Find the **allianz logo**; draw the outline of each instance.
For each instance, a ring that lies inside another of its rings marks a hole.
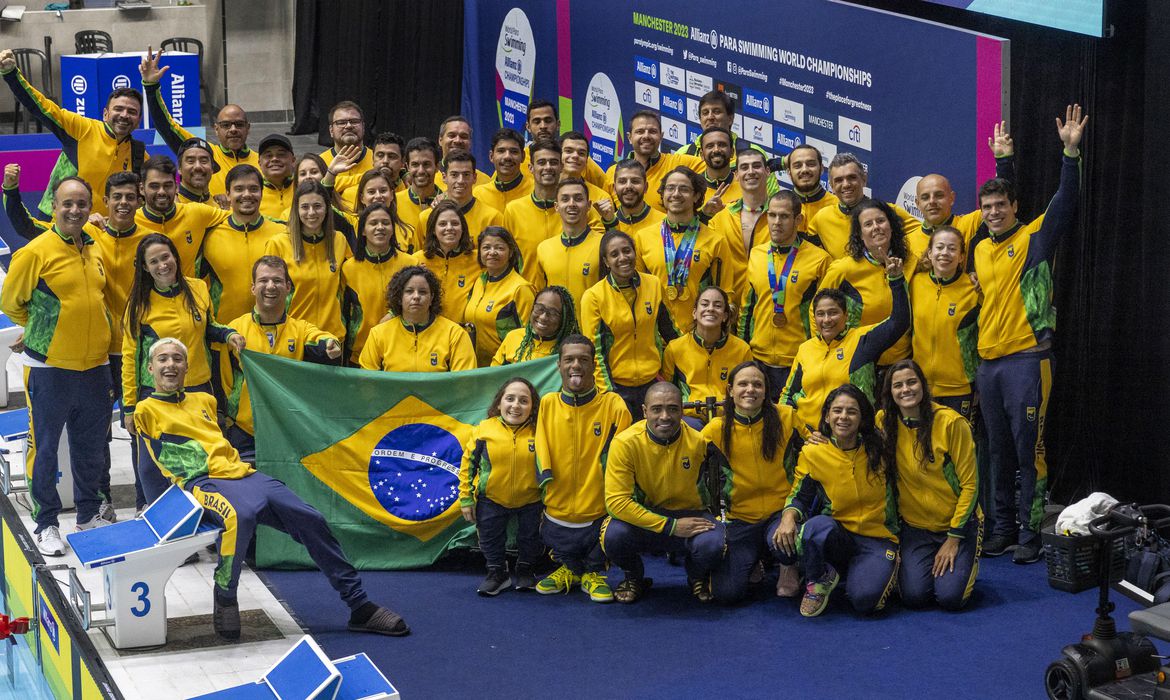
[[[657,65],[652,63],[646,63],[638,59],[636,68],[637,72],[649,74],[652,78],[657,76]]]
[[[777,146],[781,146],[787,148],[792,149],[801,144],[800,140],[786,134],[782,131],[778,131],[776,134],[776,142]]]
[[[667,95],[662,95],[662,107],[678,111],[682,111],[685,108],[681,99],[673,98]]]
[[[753,108],[759,109],[766,113],[770,112],[770,100],[766,99],[761,99],[750,93],[745,93],[745,104]]]

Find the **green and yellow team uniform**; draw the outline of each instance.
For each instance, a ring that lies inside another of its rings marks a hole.
[[[263,324],[255,311],[243,314],[227,325],[243,336],[248,350],[299,360],[308,360],[324,363],[330,362],[326,353],[327,341],[337,339],[306,321],[285,315],[275,324]],[[237,357],[225,352],[230,359],[232,372],[223,374],[223,386],[226,403],[225,411],[232,424],[251,435],[255,433],[251,404],[247,386]]]
[[[838,206],[840,200],[834,195],[819,184],[813,192],[805,193],[793,189],[802,202],[802,218],[797,228],[800,234],[807,236],[810,223],[815,216],[823,209]]]
[[[101,253],[90,234],[81,232],[83,244],[80,250],[72,239],[67,239],[54,226],[14,253],[0,293],[0,308],[15,324],[24,328],[25,355],[50,367],[76,371],[86,371],[107,363],[114,325],[107,308],[104,292],[109,283]]]
[[[604,476],[610,448],[615,436],[630,426],[631,416],[620,396],[615,393],[592,390],[581,395],[563,391],[544,395],[541,399],[536,432],[537,468],[547,516],[558,521],[579,524],[589,523],[606,515]]]
[[[171,150],[176,154],[183,142],[196,136],[174,121],[157,83],[144,83],[146,101],[153,126]],[[226,175],[235,165],[246,164],[259,168],[258,154],[246,146],[238,151],[233,151],[217,144],[212,147],[212,157],[219,170],[212,173],[208,186],[209,192],[212,196],[226,193]]]
[[[535,426],[530,422],[518,427],[510,426],[497,416],[485,420],[475,427],[464,449],[459,474],[460,481],[459,500],[460,507],[472,507],[478,499],[485,497],[502,507],[512,509],[539,502],[541,498],[541,490],[537,482],[535,443]]]
[[[108,215],[108,210],[100,195],[109,176],[118,172],[135,170],[131,136],[119,140],[103,120],[88,118],[57,105],[35,89],[16,68],[2,75],[18,102],[29,111],[30,115],[49,130],[61,143],[64,157],[75,166],[78,176],[90,185],[94,193],[92,208],[94,213]],[[45,211],[45,203],[40,206]]]
[[[954,278],[947,280],[938,280],[932,272],[919,272],[909,282],[909,293],[912,315],[912,354],[925,375],[931,394],[937,397],[965,396],[973,393],[976,374],[980,360],[977,349],[978,331],[978,318],[981,306],[981,295],[968,275],[959,269]]]
[[[188,189],[180,182],[178,186],[176,197],[177,202],[186,204],[193,203],[207,204],[211,206],[216,206],[214,201],[210,192],[198,193]]]
[[[862,390],[872,401],[876,395],[876,365],[878,358],[904,334],[910,323],[906,286],[903,277],[887,281],[896,299],[890,317],[875,325],[845,330],[838,337],[827,340],[816,334],[799,346],[785,387],[780,400],[796,409],[802,436],[819,429],[822,407],[827,395],[834,389],[846,383],[852,383]]]
[[[807,239],[826,250],[835,260],[847,257],[846,247],[849,237],[854,208],[847,208],[838,201],[836,206],[823,206],[808,224]],[[908,242],[921,234],[921,222],[896,204],[888,204],[901,218],[906,239]]]
[[[400,246],[400,249],[410,251],[422,251],[425,247],[426,228],[420,225],[421,213],[430,208],[434,197],[427,199],[421,197],[414,192],[412,188],[407,187],[395,194],[396,210],[399,217],[407,226],[411,227],[409,234],[411,238],[410,246]],[[436,195],[443,191],[436,186],[435,191]],[[403,237],[400,237],[400,242],[406,234],[404,231]]]
[[[111,339],[110,355],[121,354],[121,322],[125,313],[130,289],[133,283],[135,271],[134,263],[138,245],[145,236],[153,232],[133,224],[126,231],[118,231],[110,227],[108,223],[93,238],[101,255],[106,274],[108,278],[104,293],[109,313],[114,323]]]
[[[727,280],[726,289],[733,300],[741,298],[747,286],[747,269],[751,251],[756,247],[771,242],[767,219],[766,206],[758,211],[759,215],[754,224],[749,240],[743,229],[742,217],[744,209],[744,204],[741,198],[733,201],[725,208],[712,217],[709,225],[712,230],[725,238],[727,245],[728,255],[724,262],[723,278]]]
[[[509,269],[498,278],[491,278],[486,271],[481,273],[474,282],[462,314],[462,323],[472,325],[475,330],[473,334],[478,366],[485,367],[490,365],[493,356],[508,332],[524,326],[529,319],[537,290],[514,269]]]
[[[603,235],[588,228],[582,233],[570,238],[563,234],[547,239],[538,246],[535,262],[535,287],[539,290],[551,285],[561,286],[568,290],[575,304],[579,309],[585,291],[600,281],[599,245]]]
[[[260,212],[262,216],[272,219],[287,220],[292,213],[290,210],[296,187],[293,184],[293,178],[288,178],[285,182],[280,184],[272,183],[265,179],[262,184],[262,198],[260,204]]]
[[[528,327],[522,327],[510,331],[505,337],[492,359],[491,366],[505,365],[543,358],[556,354],[558,350],[558,341],[555,337],[546,339],[533,334],[525,346],[525,337],[530,331]]]
[[[655,533],[672,535],[677,519],[655,511],[707,511],[714,498],[708,486],[706,468],[712,443],[700,433],[684,423],[676,437],[666,444],[649,434],[647,422],[643,420],[633,424],[614,438],[605,470],[605,503],[608,514],[613,518]]]
[[[850,450],[841,450],[832,442],[820,444],[806,444],[800,452],[786,508],[796,508],[802,521],[818,514],[828,515],[852,534],[898,542],[899,529],[897,496],[893,484],[869,472],[864,448],[860,447]],[[810,512],[809,504],[814,503],[819,492],[822,509],[819,513]]]
[[[921,258],[923,253],[929,245],[929,239],[935,229],[943,226],[947,226],[957,229],[962,235],[965,247],[970,254],[972,247],[972,242],[983,224],[982,210],[977,209],[966,214],[953,214],[937,227],[933,227],[923,220],[920,232],[912,236],[908,234],[906,238],[907,246],[916,256]],[[1015,181],[1015,160],[1014,155],[996,159],[996,177],[1010,181]]]
[[[775,307],[768,270],[768,260],[771,256],[776,276],[780,274],[792,246],[773,247],[770,241],[753,248],[749,257],[745,291],[741,298],[737,334],[750,344],[754,358],[772,367],[790,367],[800,344],[812,336],[810,316],[811,302],[832,259],[821,249],[797,238],[797,253],[787,279],[784,294],[784,323],[778,327],[773,321]]]
[[[647,189],[645,195],[645,202],[657,210],[665,212],[665,208],[658,190],[661,182],[670,171],[679,166],[685,166],[697,173],[701,174],[706,171],[706,164],[700,157],[678,153],[666,154],[659,152],[652,156],[646,168],[646,175]],[[604,190],[616,201],[614,186],[616,163],[608,168],[605,174]]]
[[[229,323],[243,314],[247,314],[254,304],[252,292],[252,269],[256,260],[266,254],[269,241],[279,238],[287,238],[287,228],[283,225],[261,217],[255,223],[238,223],[233,216],[229,216],[224,221],[209,232],[205,240],[197,269],[198,276],[205,280],[209,288],[215,319],[221,323]],[[291,268],[291,261],[286,260]]]
[[[963,537],[967,523],[973,516],[978,517],[978,478],[971,424],[959,413],[939,404],[933,404],[934,414],[931,432],[932,454],[928,457],[921,454],[916,429],[907,425],[903,418],[898,421],[897,455],[898,506],[902,519],[913,527],[933,532],[946,532],[952,536]],[[881,424],[883,413],[879,412],[877,421]]]
[[[293,286],[288,312],[295,318],[305,320],[336,338],[344,340],[347,328],[343,322],[341,305],[343,290],[342,265],[350,248],[343,236],[335,233],[332,238],[334,261],[328,259],[326,238],[324,234],[314,238],[302,236],[304,258],[299,262],[295,261],[291,239],[286,235],[273,238],[266,245],[265,254],[280,257],[286,261]]]
[[[728,257],[727,243],[724,237],[700,222],[691,257],[691,263],[685,284],[677,291],[677,298],[671,300],[666,290],[664,302],[676,325],[684,325],[692,316],[694,306],[701,292],[709,286],[721,286],[727,278],[723,273],[723,267]],[[665,291],[669,283],[669,270],[666,263],[661,227],[657,230],[643,230],[636,241],[639,270],[647,272],[658,278]],[[675,225],[664,221],[669,228],[676,250],[690,224]]]
[[[797,460],[802,443],[797,429],[795,415],[790,407],[781,404],[778,408],[780,418],[781,440],[770,460],[765,459],[762,454],[763,430],[762,412],[750,418],[736,412],[733,417],[719,416],[706,425],[702,431],[704,437],[719,448],[724,455],[722,487],[723,501],[729,519],[749,523],[761,523],[783,509],[791,490]],[[723,444],[723,431],[726,420],[733,420],[729,450]]]
[[[494,177],[488,185],[479,185],[473,188],[473,197],[477,200],[500,212],[504,212],[508,204],[530,195],[533,191],[533,178],[522,171],[509,183],[502,183]]]
[[[536,265],[537,253],[540,245],[547,240],[560,236],[563,230],[563,223],[555,208],[555,201],[539,199],[531,192],[527,197],[510,202],[503,214],[503,225],[513,236],[521,253],[521,274],[534,285],[538,282]],[[590,208],[588,215],[588,225],[591,231],[602,233],[606,230],[596,210]]]
[[[474,283],[482,272],[476,253],[473,249],[465,253],[429,256],[421,252],[416,255],[417,263],[433,272],[439,280],[442,298],[442,308],[441,315],[458,323],[462,321],[464,308]]]
[[[363,175],[374,168],[373,161],[373,150],[363,145],[361,154],[355,166],[345,172],[335,175],[333,187],[341,199],[343,204],[351,211],[357,211],[357,204],[359,197],[358,186]],[[331,148],[319,154],[328,167],[336,156],[336,148]]]
[[[122,367],[122,405],[124,414],[132,413],[141,394],[154,389],[154,380],[148,369],[150,347],[160,338],[167,337],[180,339],[188,349],[188,369],[186,377],[186,387],[193,387],[211,383],[212,377],[210,343],[225,343],[233,330],[214,321],[208,291],[202,280],[186,278],[195,301],[195,314],[188,307],[187,300],[177,285],[166,290],[151,289],[149,308],[143,309],[136,335],[125,318],[121,337]]]
[[[619,229],[625,232],[634,240],[636,251],[641,255],[641,250],[637,247],[644,234],[643,232],[659,232],[663,221],[666,217],[664,213],[651,207],[647,204],[643,204],[643,209],[636,215],[627,215],[621,207],[616,208]]]
[[[678,332],[663,301],[662,285],[655,276],[638,272],[631,279],[628,287],[619,288],[611,275],[607,276],[584,293],[579,311],[580,330],[594,342],[596,350],[596,373],[598,385],[608,392],[616,385],[632,387],[644,385],[656,377],[662,364],[662,354],[666,344],[678,336]]]
[[[460,207],[468,226],[468,233],[474,246],[478,247],[479,234],[488,226],[504,226],[503,215],[496,209],[472,197],[469,202]],[[418,236],[425,236],[428,220],[434,210],[429,208],[421,212],[419,218],[419,225],[416,230],[421,232]]]
[[[720,402],[726,397],[729,373],[735,366],[752,358],[751,350],[747,343],[733,335],[724,336],[709,349],[695,331],[670,341],[664,350],[661,375],[680,389],[683,401],[702,401],[712,396]],[[696,416],[700,414],[695,409],[687,409],[687,415]]]
[[[157,392],[142,401],[135,416],[135,424],[152,458],[167,479],[183,488],[191,480],[204,476],[216,479],[240,479],[256,471],[248,464],[240,460],[237,452],[224,438],[215,420],[217,403],[211,395],[198,392],[184,392],[166,393]]]
[[[176,202],[171,210],[165,213],[157,213],[144,206],[136,212],[135,221],[138,226],[153,232],[158,232],[170,239],[178,251],[180,258],[181,274],[186,277],[196,277],[196,264],[207,235],[218,226],[225,224],[231,215],[230,211],[202,204]]]
[[[835,288],[844,293],[847,299],[848,326],[852,328],[877,324],[891,314],[893,301],[884,266],[864,253],[861,259],[846,257],[834,260],[827,269],[821,281],[820,288]],[[911,344],[909,332],[878,358],[878,367],[887,366],[910,356]],[[916,277],[917,259],[912,257],[904,262],[904,275],[908,281]]]
[[[384,255],[375,255],[366,249],[364,259],[352,258],[346,259],[341,265],[342,281],[342,315],[346,327],[345,337],[346,355],[351,364],[356,364],[371,329],[378,324],[388,311],[386,300],[387,290],[390,281],[397,272],[406,267],[418,264],[415,256],[391,249]]]
[[[468,333],[459,325],[439,315],[428,324],[422,325],[407,324],[401,317],[394,317],[373,327],[368,335],[359,360],[359,364],[363,369],[400,372],[437,372],[473,369],[477,367],[474,347]]]

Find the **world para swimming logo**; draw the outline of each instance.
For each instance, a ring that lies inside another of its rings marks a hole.
[[[458,472],[464,451],[458,439],[450,432],[436,425],[413,423],[395,428],[380,439],[371,454],[368,467],[370,489],[379,503],[393,516],[407,521],[424,522],[442,515],[458,498]]]

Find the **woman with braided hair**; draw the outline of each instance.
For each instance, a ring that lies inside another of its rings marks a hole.
[[[537,295],[528,321],[524,327],[512,330],[505,337],[491,362],[492,366],[506,365],[545,357],[558,354],[562,339],[579,332],[576,311],[572,296],[567,288],[557,285],[552,285],[545,288]]]

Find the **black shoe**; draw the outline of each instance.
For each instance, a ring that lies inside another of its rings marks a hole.
[[[241,624],[239,607],[237,601],[227,602],[222,601],[218,596],[214,596],[213,626],[217,635],[229,641],[237,641],[241,635]]]
[[[482,596],[495,596],[507,588],[509,582],[509,578],[504,568],[500,567],[491,567],[488,571],[487,575],[477,589],[477,593]]]
[[[993,535],[984,541],[982,549],[982,556],[989,557],[996,557],[1001,556],[1014,549],[1016,546],[1016,536]]]
[[[1020,544],[1015,549],[1012,560],[1014,564],[1029,564],[1034,563],[1040,560],[1042,551],[1040,539],[1038,538],[1027,544]]]
[[[522,591],[533,590],[537,584],[537,579],[532,569],[531,565],[524,563],[517,563],[516,567],[511,579],[512,585],[515,590]]]

